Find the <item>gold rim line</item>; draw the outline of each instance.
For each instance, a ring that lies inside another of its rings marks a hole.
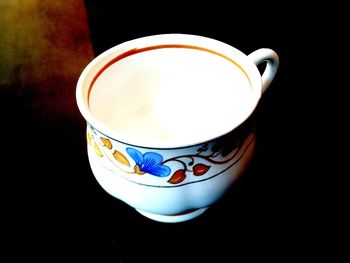
[[[90,111],[90,97],[91,91],[95,83],[102,73],[108,68],[112,65],[121,60],[132,55],[138,54],[139,53],[158,49],[169,48],[182,48],[193,49],[202,51],[214,54],[215,55],[219,56],[229,61],[238,67],[248,79],[250,86],[252,85],[251,80],[247,73],[240,64],[239,65],[236,61],[225,55],[216,51],[202,47],[190,45],[172,44],[161,44],[163,45],[147,46],[149,47],[139,48],[135,48],[125,52],[119,55],[112,59],[101,68],[96,74],[89,85],[87,97],[88,107]]]

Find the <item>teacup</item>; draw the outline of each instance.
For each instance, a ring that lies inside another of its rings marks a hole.
[[[195,35],[177,34],[164,34],[140,38],[120,44],[104,52],[89,63],[82,73],[77,84],[76,96],[79,110],[87,122],[88,157],[94,176],[105,191],[128,204],[147,217],[160,222],[179,222],[189,220],[198,216],[224,195],[234,182],[246,169],[253,155],[255,144],[255,135],[253,114],[260,98],[275,76],[279,63],[278,55],[270,49],[259,49],[247,56],[235,48],[217,40]],[[266,60],[266,67],[262,75],[256,66]]]

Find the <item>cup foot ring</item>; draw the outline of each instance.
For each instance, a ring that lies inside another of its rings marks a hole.
[[[135,210],[146,217],[156,221],[167,223],[174,223],[186,221],[194,218],[199,216],[207,210],[209,208],[205,207],[207,208],[192,209],[182,213],[171,215],[164,215],[151,213],[141,210],[137,209]]]

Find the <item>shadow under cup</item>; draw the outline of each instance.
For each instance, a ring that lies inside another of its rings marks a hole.
[[[262,89],[262,80],[256,65],[247,56],[231,46],[213,39],[190,35],[170,34],[146,37],[123,43],[103,53],[92,61],[81,74],[77,87],[77,100],[79,108],[87,123],[88,156],[91,168],[98,182],[109,194],[125,202],[147,217],[162,222],[179,222],[191,219],[200,215],[212,204],[219,200],[246,168],[253,154],[255,143],[255,133],[253,121],[253,113],[260,97]]]

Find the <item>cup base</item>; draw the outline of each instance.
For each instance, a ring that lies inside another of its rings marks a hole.
[[[197,217],[206,211],[209,208],[205,207],[207,208],[193,209],[189,210],[181,213],[180,214],[168,215],[163,215],[151,213],[142,210],[136,209],[139,213],[153,220],[166,223],[176,223],[186,221],[194,218]]]

